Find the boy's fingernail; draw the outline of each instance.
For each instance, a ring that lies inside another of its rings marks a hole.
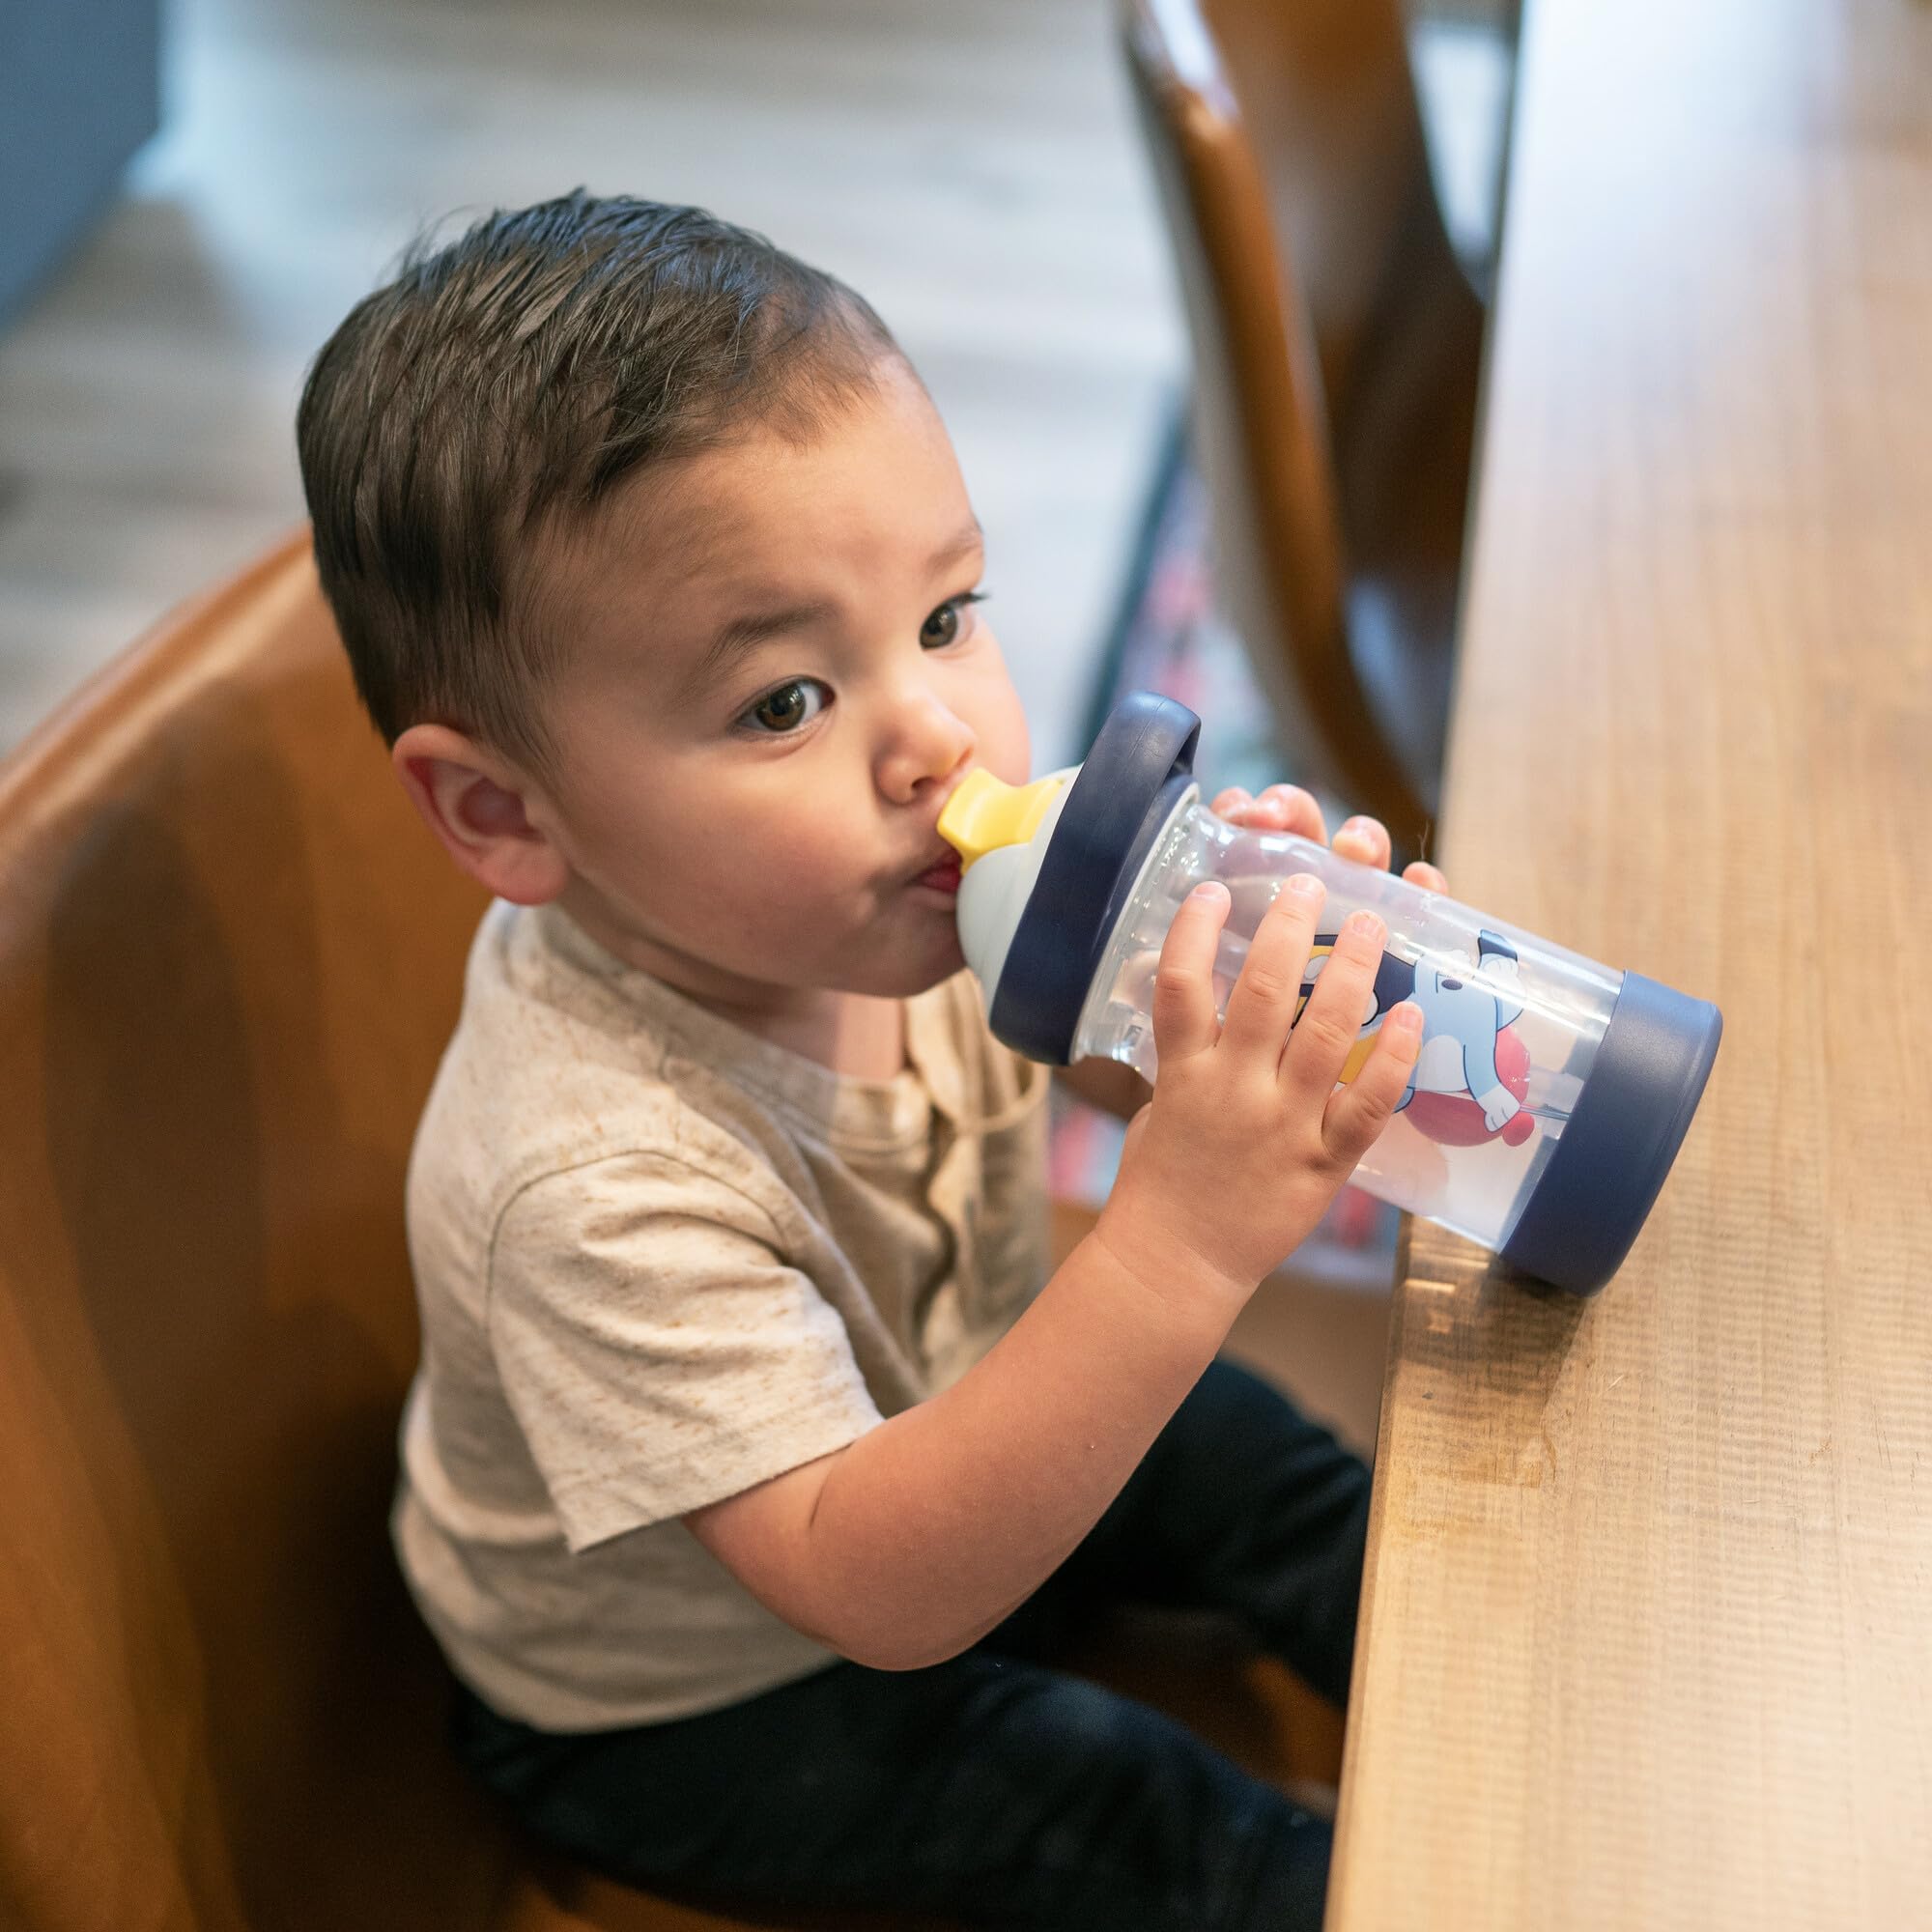
[[[1424,1020],[1420,1008],[1413,1001],[1405,1001],[1397,1006],[1385,1016],[1384,1025],[1403,1033],[1420,1032]]]
[[[1379,917],[1366,910],[1359,910],[1350,915],[1345,923],[1345,929],[1354,936],[1379,943],[1386,935],[1386,926]]]
[[[1218,881],[1206,881],[1196,886],[1190,895],[1192,898],[1207,903],[1212,903],[1229,896],[1227,888]]]
[[[1316,897],[1324,895],[1324,889],[1321,880],[1313,874],[1301,873],[1291,876],[1286,883],[1286,890],[1301,897]]]

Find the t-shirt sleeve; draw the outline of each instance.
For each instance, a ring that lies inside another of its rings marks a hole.
[[[632,1151],[546,1177],[520,1191],[498,1221],[490,1260],[489,1333],[497,1375],[574,1550],[712,1503],[844,1446],[882,1419],[858,1369],[843,1322],[807,1275],[781,1259],[769,1214],[732,1182],[672,1154]]]

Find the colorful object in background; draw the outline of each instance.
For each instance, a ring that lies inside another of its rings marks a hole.
[[[1255,793],[1285,777],[1285,759],[1271,724],[1271,708],[1248,661],[1242,641],[1217,605],[1213,581],[1211,512],[1207,487],[1188,447],[1185,410],[1178,407],[1163,439],[1122,603],[1103,653],[1083,741],[1090,745],[1120,699],[1131,691],[1151,691],[1177,699],[1205,720],[1195,769],[1207,798],[1234,785]],[[1338,799],[1323,797],[1333,824],[1347,814]]]

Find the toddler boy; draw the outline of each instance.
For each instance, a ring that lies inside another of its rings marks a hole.
[[[1380,926],[1350,921],[1291,1037],[1321,887],[1291,881],[1217,1024],[1210,968],[1227,895],[1208,888],[1183,908],[1164,952],[1154,1016],[1163,1070],[1096,1228],[1049,1279],[1042,1138],[1046,1075],[992,1040],[958,949],[940,809],[969,767],[1029,777],[1027,727],[980,601],[981,539],[943,425],[879,317],[851,290],[702,211],[577,195],[483,221],[359,304],[318,355],[298,426],[322,581],[400,781],[455,864],[495,895],[470,955],[462,1015],[420,1124],[406,1201],[424,1350],[405,1417],[394,1533],[408,1582],[459,1678],[458,1747],[535,1832],[587,1862],[646,1886],[781,1907],[895,1908],[966,1923],[1079,1928],[1317,1925],[1327,1829],[1166,1719],[1054,1667],[1057,1640],[1094,1604],[1128,1597],[1228,1610],[1335,1700],[1346,1694],[1369,1485],[1364,1467],[1263,1383],[1213,1359],[1246,1295],[1310,1229],[1386,1120],[1416,1052],[1413,1009],[1397,1009],[1356,1080],[1335,1087],[1378,953]],[[1283,788],[1216,801],[1231,815],[1324,836],[1311,800]],[[1353,852],[1386,865],[1381,828],[1352,821]],[[1075,1083],[1121,1097],[1120,1069],[1085,1069]]]

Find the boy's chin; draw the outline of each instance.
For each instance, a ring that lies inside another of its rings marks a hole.
[[[840,978],[841,990],[877,997],[911,998],[955,976],[966,964],[955,930],[949,923],[943,933],[922,947],[879,947],[869,958],[863,957],[859,947],[854,948],[853,972]]]

